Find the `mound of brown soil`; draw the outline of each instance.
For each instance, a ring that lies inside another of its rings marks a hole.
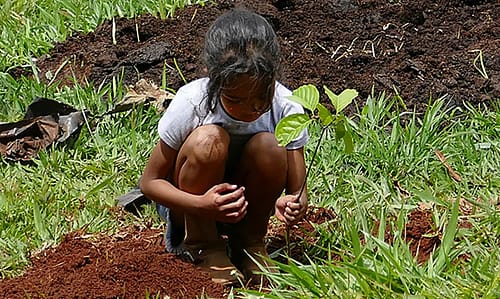
[[[222,286],[211,281],[208,273],[200,271],[193,265],[182,261],[170,254],[166,254],[162,244],[163,232],[159,230],[130,227],[112,237],[104,235],[100,236],[86,236],[81,233],[68,234],[59,246],[44,251],[32,258],[32,265],[23,276],[0,281],[0,298],[146,298],[147,294],[153,299],[159,294],[173,298],[194,298],[203,294],[213,298],[223,298],[226,292]]]
[[[0,280],[0,298],[146,298],[147,293],[152,298],[170,296],[170,298],[194,298],[203,294],[212,298],[225,298],[230,290],[212,282],[207,273],[169,254],[164,252],[163,234],[161,230],[142,227],[127,227],[114,236],[100,235],[86,235],[82,232],[77,232],[67,235],[59,246],[40,252],[32,258],[32,266],[21,276],[15,278]],[[282,252],[274,258],[281,262],[287,263],[286,255],[296,261],[307,263],[305,258],[306,250],[311,249],[320,237],[314,226],[334,221],[336,217],[334,212],[325,208],[311,207],[305,218],[288,231],[288,245],[285,236],[286,227],[282,224],[272,221],[269,226],[266,245],[269,253]],[[433,231],[432,215],[415,209],[408,217],[406,239],[414,256],[421,262],[426,261],[440,242],[439,237],[431,238],[425,236]]]

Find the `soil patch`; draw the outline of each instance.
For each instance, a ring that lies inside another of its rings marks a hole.
[[[0,298],[146,298],[147,294],[152,298],[168,296],[172,298],[194,298],[203,294],[213,298],[223,298],[226,291],[221,285],[213,283],[207,273],[198,270],[194,265],[182,261],[170,254],[165,253],[162,243],[163,234],[162,230],[134,227],[128,227],[115,236],[88,236],[78,232],[67,235],[57,247],[46,250],[32,258],[32,265],[23,276],[0,281]]]
[[[448,97],[452,106],[463,106],[463,100],[476,106],[481,103],[489,105],[491,100],[500,98],[500,27],[497,22],[500,11],[500,2],[484,0],[393,1],[381,0],[309,0],[303,1],[289,0],[239,1],[266,17],[273,25],[280,39],[283,64],[281,82],[293,89],[307,83],[328,87],[337,93],[346,88],[355,88],[360,92],[359,103],[374,91],[400,95],[407,108],[423,111],[431,98]],[[107,21],[90,34],[76,33],[54,47],[52,51],[38,60],[37,64],[41,78],[47,81],[59,81],[63,84],[73,84],[73,79],[84,84],[93,83],[96,87],[116,76],[129,86],[143,78],[161,86],[163,74],[169,88],[177,89],[184,84],[183,77],[188,81],[205,75],[200,56],[206,29],[217,16],[235,6],[240,6],[237,1],[224,0],[215,5],[194,6],[178,12],[175,18],[163,20],[147,15],[131,19],[116,19],[115,43],[113,43],[112,23]],[[18,69],[12,72],[18,75],[23,72]]]
[[[145,298],[148,293],[152,298],[160,293],[160,298],[167,296],[174,298],[194,298],[203,294],[212,298],[225,298],[230,290],[212,282],[208,274],[195,266],[180,259],[164,251],[163,230],[137,226],[125,228],[115,235],[87,235],[81,231],[68,234],[58,246],[43,251],[31,257],[32,265],[22,276],[10,279],[0,280],[0,298]],[[290,257],[299,261],[303,260],[304,250],[312,245],[319,237],[313,226],[333,219],[333,212],[322,208],[311,208],[304,219],[290,230],[290,246],[295,249]],[[285,226],[276,221],[271,221],[266,241],[268,252],[277,253],[279,261],[284,261],[282,248],[285,244],[284,234]],[[117,210],[118,216],[123,215],[121,210]]]
[[[334,229],[334,222],[336,215],[333,210],[317,207],[309,207],[308,211],[305,217],[295,225],[287,229],[286,225],[274,219],[276,221],[270,221],[268,228],[268,232],[266,240],[266,249],[274,260],[283,263],[287,263],[289,258],[301,263],[305,264],[309,263],[308,257],[312,257],[314,254],[315,247],[320,239],[320,233],[317,227],[328,225],[324,230]]]
[[[417,263],[422,264],[428,261],[430,257],[441,244],[442,235],[438,230],[434,222],[432,210],[422,206],[409,212],[407,216],[406,225],[402,232],[402,237],[408,245],[411,253],[416,259]],[[384,241],[389,244],[393,244],[394,232],[395,229],[388,219],[385,228]],[[373,231],[372,232],[373,235],[377,235],[379,230],[380,222],[377,222]]]
[[[213,283],[207,273],[164,251],[163,230],[137,226],[125,228],[113,236],[103,235],[87,235],[82,232],[75,232],[66,236],[58,246],[43,251],[32,257],[32,266],[21,276],[15,278],[0,280],[0,298],[145,298],[148,293],[152,298],[159,294],[161,298],[168,295],[172,298],[194,298],[203,294],[213,298],[226,298],[229,291],[220,285]],[[287,263],[287,257],[299,262],[308,263],[306,255],[313,256],[314,247],[321,238],[317,226],[326,225],[334,229],[336,214],[328,209],[317,207],[310,207],[304,219],[288,231],[288,247],[285,236],[286,227],[277,221],[271,221],[266,238],[266,248],[276,261]],[[406,239],[414,256],[421,262],[426,261],[435,248],[440,244],[440,236],[429,238],[428,235],[434,231],[431,212],[416,210],[409,215],[406,230]]]

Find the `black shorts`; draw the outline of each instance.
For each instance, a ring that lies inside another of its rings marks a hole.
[[[247,135],[230,135],[230,140],[228,158],[226,162],[224,180],[230,182],[231,179],[240,163],[241,158],[244,148],[247,143],[254,135],[252,133]]]

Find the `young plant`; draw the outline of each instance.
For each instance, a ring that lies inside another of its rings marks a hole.
[[[324,134],[329,127],[333,126],[335,130],[335,139],[343,139],[346,153],[352,153],[354,149],[351,133],[346,128],[347,123],[346,118],[342,111],[349,105],[358,94],[357,90],[351,89],[343,90],[338,96],[325,86],[323,87],[335,110],[335,114],[332,114],[324,105],[319,102],[319,91],[314,85],[308,84],[300,87],[293,91],[292,95],[287,98],[298,103],[311,112],[311,117],[307,113],[290,115],[282,119],[278,124],[275,133],[278,142],[281,146],[285,146],[297,137],[305,129],[309,127],[315,122],[319,122],[321,129],[321,133],[311,158],[301,190],[298,197],[302,194],[313,162],[321,143]]]
[[[343,139],[345,146],[345,151],[350,154],[354,150],[351,133],[346,129],[347,121],[342,111],[349,105],[358,94],[357,90],[351,89],[347,89],[338,95],[334,94],[331,90],[324,86],[325,92],[332,104],[335,110],[335,114],[332,114],[324,105],[319,102],[319,90],[313,85],[309,84],[298,87],[288,99],[298,103],[311,112],[311,117],[307,113],[290,115],[282,119],[278,124],[275,133],[276,138],[281,146],[285,146],[297,137],[305,129],[315,122],[319,122],[321,129],[320,136],[316,145],[308,167],[306,171],[306,175],[297,198],[300,198],[304,191],[308,176],[312,167],[312,164],[319,148],[323,137],[328,127],[333,126],[335,130],[335,139]],[[289,230],[288,225],[285,231],[285,240],[287,248],[287,253],[290,257]]]

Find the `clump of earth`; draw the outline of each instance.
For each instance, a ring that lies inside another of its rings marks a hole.
[[[464,107],[464,102],[474,106],[489,106],[500,98],[500,38],[500,26],[496,23],[499,18],[500,6],[499,1],[447,0],[430,1],[344,0],[265,0],[233,1],[225,0],[203,6],[193,6],[177,12],[174,18],[161,20],[150,15],[139,16],[133,19],[116,18],[116,45],[113,41],[111,21],[106,21],[90,34],[76,33],[59,43],[47,54],[38,58],[37,65],[41,79],[61,86],[75,84],[98,86],[116,77],[126,85],[135,85],[141,78],[160,86],[165,79],[168,87],[175,90],[188,81],[205,75],[201,57],[204,33],[212,21],[225,11],[241,4],[260,13],[270,21],[279,36],[282,52],[282,67],[280,81],[291,89],[310,83],[320,87],[325,85],[337,93],[347,88],[359,90],[358,105],[370,94],[400,95],[400,109],[424,111],[431,99],[445,97],[451,107]],[[32,266],[20,277],[0,280],[0,298],[143,298],[147,295],[193,298],[202,294],[215,298],[226,297],[228,290],[212,282],[206,273],[164,252],[161,230],[146,226],[126,227],[116,235],[87,236],[83,230],[67,235],[59,245],[32,256]],[[287,252],[293,260],[303,261],[318,239],[317,224],[334,230],[336,216],[334,211],[312,207],[304,220],[289,230],[289,246],[285,241],[285,227],[273,221],[268,230],[268,252]],[[431,213],[423,209],[409,212],[405,239],[419,262],[424,263],[439,245],[441,236],[434,231]],[[29,71],[18,68],[11,71],[14,76],[32,76]]]

